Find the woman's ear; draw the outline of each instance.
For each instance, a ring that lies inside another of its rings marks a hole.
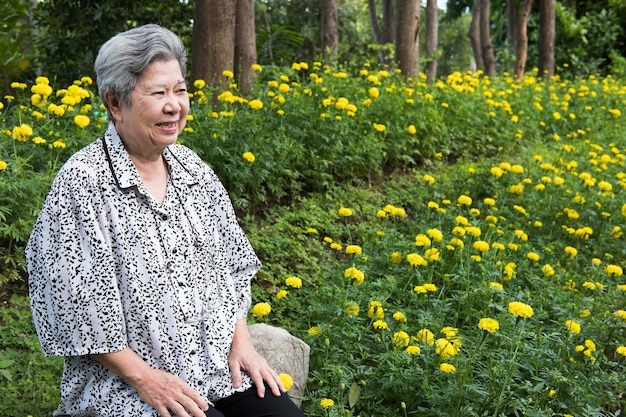
[[[117,122],[122,120],[122,114],[120,106],[121,102],[119,95],[108,91],[104,93],[104,99],[106,102],[110,112],[114,121]]]

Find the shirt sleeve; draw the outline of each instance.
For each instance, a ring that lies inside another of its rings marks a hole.
[[[244,232],[239,224],[229,196],[225,188],[212,169],[206,166],[206,177],[210,187],[214,193],[213,199],[215,203],[219,230],[229,262],[230,269],[234,282],[238,305],[237,319],[246,318],[251,305],[251,279],[261,267],[261,263]]]
[[[26,251],[32,314],[44,355],[75,356],[119,351],[127,346],[126,331],[115,272],[115,265],[109,241],[105,232],[107,223],[102,196],[97,181],[89,176],[86,169],[67,169],[61,171],[53,183],[29,240]]]

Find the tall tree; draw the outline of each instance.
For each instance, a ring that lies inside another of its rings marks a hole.
[[[321,48],[324,62],[328,65],[335,59],[338,53],[339,34],[338,29],[338,5],[337,0],[322,0],[321,38]]]
[[[480,11],[480,36],[483,62],[484,66],[484,71],[487,76],[496,76],[495,56],[492,44],[490,32],[491,19],[490,14],[490,0],[476,0],[481,2]]]
[[[394,43],[396,39],[395,33],[396,33],[394,22],[394,13],[393,0],[383,0],[382,15],[382,28],[380,27],[376,4],[376,0],[368,0],[368,10],[375,43],[379,46],[378,53],[381,64],[389,64],[389,51],[383,46]]]
[[[399,68],[404,76],[408,78],[414,77],[419,72],[419,42],[420,20],[420,1],[416,0],[403,0],[398,2],[397,26],[396,41],[396,60]]]
[[[528,52],[528,44],[527,25],[532,6],[532,0],[523,0],[518,17],[517,28],[517,38],[516,42],[517,46],[515,73],[519,81],[522,81],[524,76],[525,68]]]
[[[432,82],[432,80],[436,78],[437,72],[437,68],[438,32],[438,6],[436,0],[428,0],[426,8],[426,25],[425,48],[425,54],[427,61],[425,72],[426,72],[428,82]]]
[[[554,75],[555,67],[555,31],[556,9],[555,0],[540,0],[539,4],[540,8],[539,47],[539,75],[542,77],[550,77]]]
[[[240,91],[244,94],[248,94],[251,90],[256,77],[256,73],[251,66],[257,62],[256,38],[255,29],[255,0],[237,0],[235,32],[235,76],[238,81]]]
[[[192,79],[204,79],[209,86],[217,88],[216,92],[227,87],[229,81],[222,73],[227,70],[238,76],[238,84],[245,94],[251,87],[255,74],[250,67],[256,62],[255,28],[254,21],[254,0],[196,0],[192,38]]]
[[[472,48],[476,65],[476,69],[484,69],[482,50],[481,40],[480,33],[480,26],[481,8],[482,4],[481,0],[475,0],[473,6],[471,10],[472,17],[468,33]]]
[[[507,43],[510,51],[517,51],[517,41],[518,35],[517,22],[518,18],[517,5],[517,0],[506,0],[506,19],[507,39]]]

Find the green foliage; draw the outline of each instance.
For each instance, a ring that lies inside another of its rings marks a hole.
[[[0,316],[0,415],[14,417],[22,417],[26,416],[39,417],[50,416],[52,411],[56,408],[59,400],[59,385],[62,368],[62,360],[58,358],[43,358],[41,351],[33,326],[27,298],[23,296],[14,295],[10,300],[3,303]]]
[[[123,0],[49,0],[39,2],[35,11],[39,34],[37,42],[39,64],[44,68],[45,74],[55,75],[55,83],[63,86],[82,76],[94,76],[93,65],[100,46],[115,34],[143,24],[156,23],[171,29],[181,37],[189,50],[191,43],[191,27],[189,21],[193,15],[193,2],[182,2],[178,0],[155,0],[136,2],[130,2]],[[62,59],[55,59],[50,57],[62,57]]]
[[[33,56],[33,52],[31,42],[32,32],[35,28],[29,23],[29,14],[32,4],[21,0],[5,0],[0,5],[0,88],[3,92],[8,90],[8,83],[18,74],[28,69]]]

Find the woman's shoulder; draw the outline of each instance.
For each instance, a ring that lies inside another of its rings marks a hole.
[[[59,170],[56,177],[55,182],[77,182],[92,181],[97,182],[103,179],[106,175],[108,168],[102,147],[100,138],[81,149],[68,158]]]
[[[213,174],[213,171],[210,167],[197,153],[187,146],[180,144],[175,144],[168,147],[169,150],[180,163],[188,170],[197,175]]]

